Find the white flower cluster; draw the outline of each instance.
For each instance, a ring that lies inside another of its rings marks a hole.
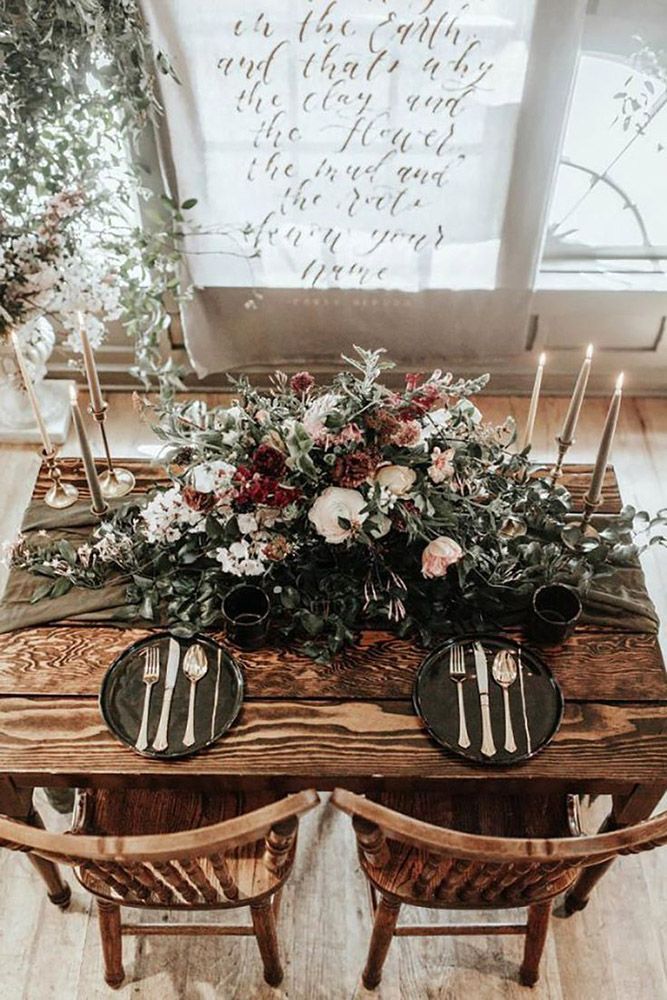
[[[132,537],[117,531],[109,524],[102,524],[95,534],[95,540],[92,546],[85,544],[78,548],[78,557],[80,562],[86,569],[97,559],[101,561],[122,564],[131,560],[133,549]]]
[[[220,562],[223,572],[236,576],[258,576],[263,574],[268,566],[264,556],[264,546],[267,540],[263,532],[253,536],[244,538],[231,544],[230,546],[217,549],[214,554],[215,558]]]
[[[238,528],[244,537],[228,546],[218,548],[214,554],[215,558],[220,562],[223,572],[236,576],[258,576],[263,574],[267,568],[268,561],[264,553],[265,547],[269,537],[265,531],[261,529],[257,519],[253,513],[239,513],[235,515]]]
[[[99,250],[92,235],[74,227],[76,219],[69,225],[67,243],[59,227],[61,220],[75,213],[77,201],[71,194],[64,193],[49,202],[40,225],[32,232],[3,238],[0,248],[0,285],[5,285],[0,306],[21,325],[46,313],[57,318],[66,333],[65,346],[76,353],[81,351],[79,332],[79,313],[93,347],[99,346],[105,334],[105,321],[116,319],[121,315],[121,285],[111,270],[108,257]]]
[[[144,525],[144,530],[147,541],[153,543],[168,543],[178,541],[187,530],[204,530],[204,524],[206,515],[189,507],[184,500],[179,487],[174,487],[156,495],[142,510],[139,516]]]

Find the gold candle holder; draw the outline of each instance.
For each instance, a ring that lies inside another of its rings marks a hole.
[[[599,538],[599,533],[595,527],[591,524],[591,518],[600,505],[600,500],[594,501],[587,495],[583,502],[584,507],[581,522],[578,523],[583,536],[590,539],[595,539]]]
[[[591,524],[591,518],[600,505],[600,500],[593,502],[588,495],[583,500],[583,512],[580,520],[571,522],[571,527],[578,529],[578,536],[576,540],[564,542],[570,549],[575,550],[580,549],[586,541],[590,541],[599,539],[599,533],[595,527]]]
[[[100,410],[96,410],[90,407],[90,411],[95,421],[99,424],[101,433],[107,466],[107,470],[99,478],[101,490],[104,497],[108,499],[124,497],[134,489],[136,482],[133,473],[127,469],[114,466],[111,455],[105,428],[107,405],[106,402]]]
[[[549,475],[552,486],[556,484],[563,474],[563,468],[564,460],[568,450],[574,442],[573,440],[565,441],[559,435],[556,439],[558,447],[558,455],[555,463]]]
[[[79,497],[79,490],[71,483],[63,482],[60,468],[57,462],[57,453],[55,449],[49,451],[42,449],[42,456],[47,468],[52,484],[45,496],[45,503],[53,509],[65,509],[73,505]]]

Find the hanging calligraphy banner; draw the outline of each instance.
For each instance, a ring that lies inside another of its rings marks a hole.
[[[166,80],[162,90],[178,197],[199,199],[192,214],[201,231],[187,243],[193,280],[200,286],[381,289],[493,288],[535,0],[414,0],[392,3],[382,0],[226,0],[143,0],[154,43],[168,54],[181,83]]]

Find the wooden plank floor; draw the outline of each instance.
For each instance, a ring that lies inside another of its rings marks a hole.
[[[530,997],[540,1000],[655,1000],[667,997],[667,848],[643,856],[623,859],[608,875],[584,912],[567,919],[555,917],[546,948],[540,985],[529,991],[516,983],[522,941],[515,937],[404,938],[393,943],[381,988],[371,995],[358,982],[370,930],[363,881],[358,869],[348,820],[325,805],[304,820],[294,876],[286,890],[280,930],[287,972],[282,990],[263,985],[253,939],[197,938],[126,938],[124,942],[127,982],[115,996],[148,1000],[262,1000],[283,997],[293,1000],[345,1000],[375,997],[379,1000],[516,1000]],[[97,930],[88,896],[76,887],[70,913],[63,915],[47,902],[42,887],[25,859],[0,851],[0,997],[4,1000],[94,1000],[115,995],[103,985]],[[654,510],[667,504],[667,399],[627,399],[624,403],[614,459],[625,501]],[[0,496],[0,540],[14,536],[39,463],[33,452],[25,447],[1,447],[3,486]],[[110,397],[110,436],[115,453],[130,455],[154,441],[148,428],[138,428],[127,395]],[[570,459],[583,462],[592,460],[606,405],[603,400],[588,400]],[[566,403],[549,397],[541,406],[535,452],[537,458],[548,460]],[[654,551],[644,560],[650,591],[667,626],[667,553]],[[521,421],[527,410],[527,399],[488,397],[483,407],[487,418],[501,420],[509,411]],[[601,799],[593,809],[599,818],[607,804]],[[667,655],[665,624],[660,639]]]

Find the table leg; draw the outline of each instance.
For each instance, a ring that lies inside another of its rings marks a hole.
[[[612,809],[600,828],[600,832],[611,831],[634,824],[649,817],[667,789],[665,785],[637,785],[630,794],[613,797]],[[584,868],[576,882],[565,898],[565,911],[567,915],[584,909],[588,902],[592,891],[614,862],[614,859],[592,866]]]
[[[19,788],[9,776],[0,775],[0,814],[36,826],[43,827],[42,820],[32,804],[32,788]],[[28,858],[46,884],[48,897],[51,902],[64,910],[68,907],[71,897],[70,887],[63,881],[56,863],[29,853]]]

